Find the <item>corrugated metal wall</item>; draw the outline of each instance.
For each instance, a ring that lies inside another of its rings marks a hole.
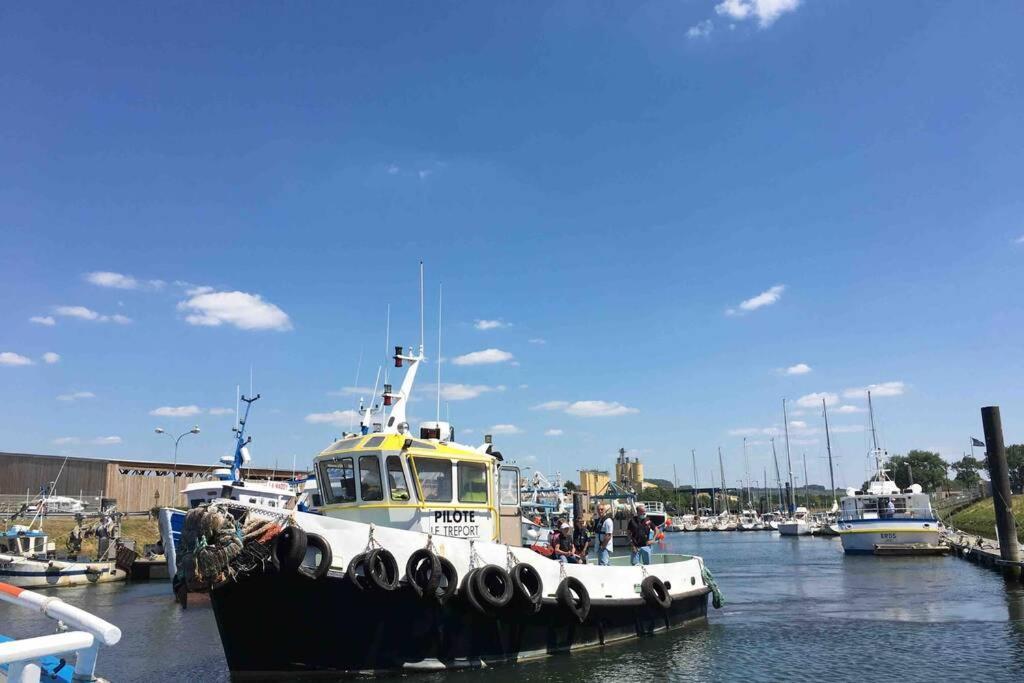
[[[83,458],[68,458],[65,464],[63,458],[52,456],[4,453],[0,453],[0,493],[23,495],[28,491],[33,495],[37,494],[42,486],[48,486],[50,482],[57,480],[56,495],[77,496],[81,494],[97,496],[107,489],[107,462],[103,460],[95,460]],[[62,463],[65,467],[61,473]]]

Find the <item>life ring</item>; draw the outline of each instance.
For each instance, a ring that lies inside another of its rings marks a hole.
[[[543,595],[543,581],[538,571],[532,565],[521,562],[513,567],[511,574],[514,592],[513,599],[529,607],[534,611],[539,611]]]
[[[434,597],[441,580],[441,564],[436,554],[427,548],[422,548],[415,551],[409,556],[406,566],[406,580],[409,585],[419,597]]]
[[[307,534],[307,545],[302,564],[299,566],[299,572],[305,576],[315,579],[320,579],[327,575],[333,560],[332,550],[330,544],[321,536],[317,534]],[[319,552],[312,557],[317,564],[311,565],[306,563],[306,559],[309,555],[311,549]]]
[[[651,606],[660,608],[664,610],[669,608],[672,602],[672,598],[665,584],[659,577],[651,575],[645,578],[641,584],[641,595]]]
[[[347,577],[358,590],[365,590],[368,588],[367,582],[365,562],[368,553],[359,553],[351,559],[347,567],[346,573]],[[363,571],[362,575],[359,572],[361,567]]]
[[[474,592],[481,605],[493,609],[499,609],[505,607],[511,599],[513,594],[513,586],[511,578],[507,571],[502,566],[490,564],[486,565],[476,572],[474,579]]]
[[[299,527],[294,525],[286,527],[276,538],[275,554],[282,572],[290,573],[296,571],[304,560],[308,541],[305,531]]]
[[[591,605],[590,596],[584,584],[577,578],[570,576],[562,580],[557,589],[556,596],[558,603],[571,613],[582,623],[588,615]]]
[[[399,573],[397,561],[391,552],[382,548],[371,550],[365,561],[366,573],[373,585],[381,590],[390,591],[398,587],[399,581]]]
[[[441,581],[434,594],[434,598],[441,605],[455,594],[458,587],[458,574],[453,564],[447,559],[443,557],[437,557],[440,563],[441,571],[440,575]]]
[[[480,602],[475,591],[475,577],[479,569],[471,569],[463,578],[459,588],[459,592],[473,608],[482,614],[487,614],[486,610]]]

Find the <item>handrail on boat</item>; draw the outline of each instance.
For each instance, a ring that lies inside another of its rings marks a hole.
[[[0,582],[0,600],[31,610],[37,610],[65,627],[69,626],[79,630],[59,633],[52,635],[11,641],[0,644],[0,664],[9,664],[8,679],[22,681],[38,681],[41,670],[37,660],[45,656],[75,653],[74,680],[87,681],[96,680],[95,667],[100,645],[112,646],[120,641],[122,633],[118,627],[92,614],[66,603],[58,598],[41,595],[28,590]]]

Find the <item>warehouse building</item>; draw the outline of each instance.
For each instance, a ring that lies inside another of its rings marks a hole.
[[[38,497],[41,490],[54,486],[52,494],[85,500],[98,507],[101,498],[114,499],[121,511],[138,512],[161,506],[182,507],[185,503],[181,490],[190,483],[212,478],[212,466],[178,463],[117,459],[107,459],[0,452],[0,511],[14,511],[22,503]],[[243,469],[245,479],[288,481],[294,473],[256,467]]]

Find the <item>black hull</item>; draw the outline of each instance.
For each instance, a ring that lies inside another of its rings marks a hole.
[[[332,578],[313,580],[297,575],[266,574],[225,585],[210,594],[224,650],[233,679],[279,679],[286,676],[309,677],[347,673],[477,667],[524,660],[649,635],[706,620],[707,590],[674,599],[668,610],[653,609],[639,599],[626,602],[594,601],[585,623],[581,624],[552,599],[546,599],[539,613],[526,614],[510,606],[489,617],[481,614],[458,595],[441,607],[428,603],[404,586],[392,592],[358,591],[348,580]],[[554,587],[545,587],[545,593],[554,593]]]

